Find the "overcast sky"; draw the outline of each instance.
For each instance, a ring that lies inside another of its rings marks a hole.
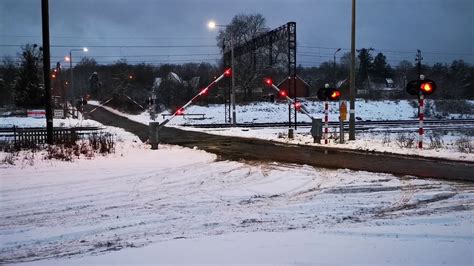
[[[85,55],[95,58],[99,63],[110,63],[124,56],[130,62],[169,63],[182,63],[186,61],[206,61],[214,64],[219,56],[215,40],[216,32],[207,28],[207,22],[212,19],[219,24],[229,23],[233,16],[240,13],[261,13],[267,20],[267,26],[272,29],[293,20],[297,24],[298,63],[305,66],[318,65],[324,61],[332,60],[332,55],[337,48],[350,49],[351,0],[238,0],[234,1],[194,0],[49,0],[50,8],[51,45],[67,47],[52,47],[52,62],[58,61],[70,52],[71,47],[89,46],[89,53],[73,52],[74,63]],[[356,48],[372,47],[386,55],[390,64],[395,65],[402,59],[413,61],[417,49],[421,49],[426,63],[450,62],[454,59],[463,59],[469,63],[474,64],[474,0],[357,0]],[[20,46],[29,43],[41,43],[41,0],[0,0],[0,55],[16,55]],[[162,46],[193,45],[201,47],[174,47],[132,48],[93,47],[94,46]]]

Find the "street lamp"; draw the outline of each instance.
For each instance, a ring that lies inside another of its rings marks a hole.
[[[88,48],[86,47],[85,47],[81,49],[71,49],[69,53],[69,58],[65,57],[65,60],[70,62],[70,76],[71,92],[72,90],[75,94],[73,83],[73,76],[72,57],[72,53],[73,51],[77,51],[88,52]],[[82,96],[82,87],[81,89],[81,98]]]
[[[350,107],[349,114],[350,112],[349,127],[349,140],[355,140],[355,98],[356,94],[355,83],[356,80],[355,75],[355,38],[356,30],[355,32],[356,20],[356,0],[352,0],[352,12],[351,35],[351,57],[350,80]]]
[[[231,55],[231,67],[232,71],[231,84],[231,97],[230,97],[232,109],[232,122],[233,126],[236,126],[236,118],[235,97],[235,72],[236,74],[234,63],[234,37],[232,33],[230,37]],[[207,24],[210,29],[214,29],[217,27],[228,28],[229,25],[219,25],[214,22],[215,21],[211,21]]]
[[[336,86],[337,81],[336,72],[336,55],[340,50],[341,52],[341,48],[338,48],[334,53],[333,69],[334,71],[334,85]]]

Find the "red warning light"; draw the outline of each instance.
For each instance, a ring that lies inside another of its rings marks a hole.
[[[264,81],[267,86],[271,86],[273,83],[272,79],[268,78],[265,78]]]
[[[301,102],[295,102],[294,105],[295,109],[299,111],[300,110],[302,105]]]
[[[427,82],[428,83],[423,83],[421,86],[421,91],[422,89],[423,93],[428,94],[432,92],[433,91],[433,87],[432,87],[431,83]]]
[[[330,100],[338,100],[340,98],[341,94],[339,90],[333,90],[329,96]]]
[[[185,109],[181,108],[176,111],[176,115],[183,115],[184,114],[184,110]]]
[[[231,77],[232,75],[232,70],[233,69],[229,68],[225,70],[224,75],[226,77]]]
[[[200,95],[206,95],[208,92],[208,88],[205,88],[201,90]]]
[[[280,90],[279,92],[280,96],[285,97],[287,96],[287,92],[284,90]]]

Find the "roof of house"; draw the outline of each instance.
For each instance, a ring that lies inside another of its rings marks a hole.
[[[302,81],[306,86],[311,87],[305,80],[303,80],[300,76],[296,75],[296,79]],[[278,87],[285,82],[288,78],[283,79],[281,82],[280,81],[277,85],[277,87]]]

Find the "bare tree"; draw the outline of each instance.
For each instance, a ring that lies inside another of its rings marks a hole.
[[[228,26],[220,30],[216,39],[219,47],[225,51],[223,52],[229,51],[232,43],[236,47],[249,41],[268,31],[265,18],[260,14],[239,14],[234,17]],[[268,55],[268,50],[260,49],[253,54],[246,54],[234,59],[234,64],[236,69],[235,74],[237,86],[243,90],[243,100],[246,101],[251,97],[252,92],[252,88],[255,84],[256,79],[260,77],[265,70],[265,68],[262,63],[264,57]]]

